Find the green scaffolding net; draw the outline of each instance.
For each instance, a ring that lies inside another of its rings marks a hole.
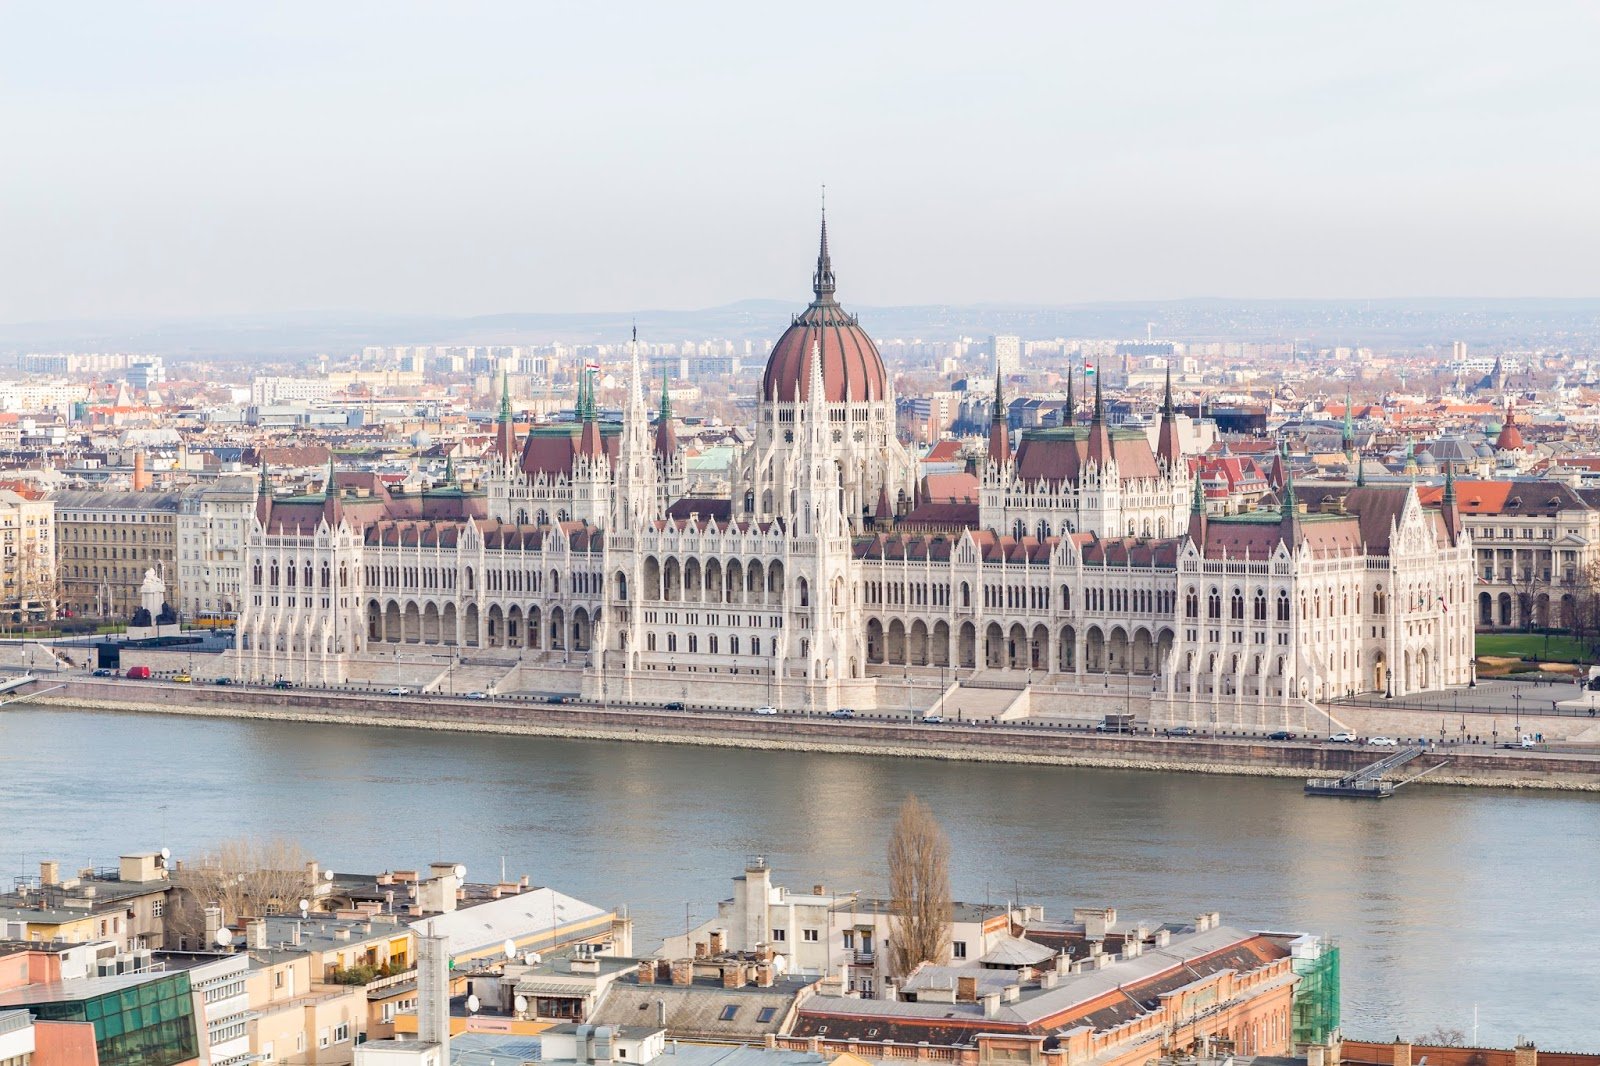
[[[1292,969],[1300,978],[1293,1005],[1293,1039],[1297,1045],[1324,1045],[1340,1026],[1340,951],[1337,945],[1324,942],[1319,952],[1305,957],[1297,956],[1292,959]]]

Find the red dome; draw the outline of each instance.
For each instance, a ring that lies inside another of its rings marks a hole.
[[[820,349],[825,402],[859,402],[882,401],[888,398],[886,369],[875,345],[853,316],[843,311],[834,298],[834,283],[824,218],[817,272],[814,276],[814,301],[791,325],[774,345],[764,373],[762,394],[765,401],[797,402],[810,400],[813,349]]]

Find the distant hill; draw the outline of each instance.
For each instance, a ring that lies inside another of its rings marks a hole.
[[[1476,346],[1518,345],[1587,348],[1600,346],[1600,299],[1450,299],[1368,301],[1195,299],[1160,302],[1037,306],[992,304],[854,307],[875,337],[938,340],[1012,332],[1031,338],[1066,337],[1132,338],[1145,336],[1147,322],[1157,337],[1189,341],[1298,339],[1319,345],[1445,345],[1460,339]],[[707,309],[574,312],[516,312],[466,317],[338,312],[292,313],[164,320],[148,319],[0,324],[0,351],[65,350],[133,350],[178,356],[285,357],[324,352],[338,356],[367,345],[427,344],[618,343],[637,319],[642,335],[656,342],[721,337],[737,340],[773,339],[801,307],[792,301],[750,300]]]

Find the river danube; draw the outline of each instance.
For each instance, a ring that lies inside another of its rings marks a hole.
[[[1329,934],[1342,945],[1345,1031],[1351,1036],[1408,1037],[1441,1025],[1471,1033],[1476,1004],[1480,1041],[1503,1045],[1526,1033],[1543,1049],[1600,1048],[1591,1012],[1600,995],[1600,942],[1592,932],[1600,870],[1600,797],[1417,786],[1384,803],[1304,798],[1293,781],[913,760],[85,712],[18,707],[0,712],[0,876],[36,872],[39,859],[109,865],[121,851],[167,846],[180,858],[231,836],[282,834],[296,839],[327,867],[370,871],[460,860],[474,880],[496,880],[502,867],[601,905],[626,905],[636,921],[636,950],[650,951],[660,935],[709,916],[749,854],[767,855],[779,884],[884,891],[883,852],[896,807],[913,791],[934,808],[952,840],[954,888],[961,899],[1040,902],[1052,916],[1078,905],[1114,905],[1123,917],[1170,921],[1215,908],[1232,924]]]

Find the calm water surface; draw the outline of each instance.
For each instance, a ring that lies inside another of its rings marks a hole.
[[[637,921],[636,948],[651,951],[660,935],[709,916],[748,854],[768,855],[780,884],[884,891],[882,856],[894,812],[908,792],[931,803],[952,839],[956,894],[968,900],[1024,898],[1059,916],[1075,904],[1112,904],[1125,917],[1168,920],[1215,908],[1237,925],[1322,932],[1342,944],[1347,1035],[1411,1036],[1442,1023],[1469,1032],[1476,1003],[1482,1041],[1504,1045],[1525,1033],[1545,1049],[1600,1049],[1592,1005],[1600,998],[1600,936],[1594,932],[1600,864],[1600,797],[1418,787],[1382,804],[1304,798],[1295,782],[510,737],[458,736],[406,730],[141,716],[20,707],[0,712],[0,876],[36,871],[39,858],[107,864],[123,850],[168,846],[180,857],[239,834],[283,834],[297,839],[326,866],[366,871],[461,860],[475,881],[498,877],[501,865],[595,903],[627,906]]]

